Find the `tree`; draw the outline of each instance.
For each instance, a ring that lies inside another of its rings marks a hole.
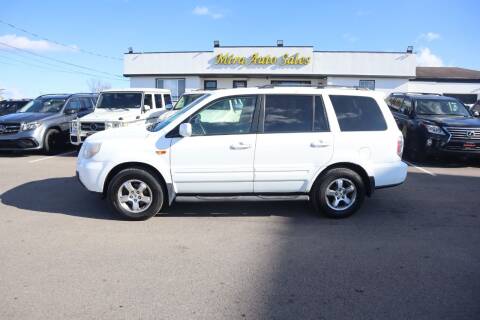
[[[106,89],[110,89],[111,87],[110,83],[104,82],[100,80],[96,79],[89,79],[87,82],[87,86],[89,90],[89,92],[96,93],[98,93]]]

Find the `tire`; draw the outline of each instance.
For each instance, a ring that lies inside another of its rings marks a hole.
[[[364,200],[366,193],[366,187],[360,175],[351,169],[343,168],[336,168],[329,171],[324,175],[320,177],[320,180],[315,183],[311,196],[314,208],[319,212],[330,218],[336,219],[349,217],[355,213],[361,206]],[[338,181],[343,181],[339,187]],[[335,203],[337,203],[337,207],[335,209]],[[348,199],[351,202],[347,203]]]
[[[166,192],[154,174],[146,170],[137,168],[129,168],[121,171],[114,176],[110,182],[108,187],[107,198],[110,205],[115,212],[121,215],[124,219],[137,221],[146,220],[156,215],[164,206]],[[147,197],[151,202],[147,202]]]
[[[45,153],[50,155],[55,153],[55,152],[59,150],[59,148],[61,145],[61,134],[59,130],[57,129],[48,129],[46,133],[44,139],[44,145],[43,149]]]

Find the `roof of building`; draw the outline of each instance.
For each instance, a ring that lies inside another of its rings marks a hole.
[[[453,79],[472,80],[480,80],[480,71],[469,69],[454,67],[416,67],[416,79],[450,79],[455,80]]]

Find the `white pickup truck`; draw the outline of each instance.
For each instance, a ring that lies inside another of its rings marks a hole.
[[[81,145],[87,137],[97,132],[115,128],[130,126],[147,126],[158,122],[159,117],[168,110],[172,109],[171,92],[166,89],[144,88],[129,88],[127,89],[111,89],[103,91],[99,96],[96,107],[94,112],[71,122],[70,133],[70,142],[74,145]]]

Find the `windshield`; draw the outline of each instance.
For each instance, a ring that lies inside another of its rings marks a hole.
[[[469,112],[463,104],[458,101],[454,100],[428,99],[417,99],[416,102],[416,109],[417,114],[422,115],[431,115],[454,116],[460,116],[469,117],[471,116]]]
[[[150,128],[150,131],[156,132],[161,130],[185,113],[193,107],[200,103],[202,101],[210,95],[206,94],[205,94],[187,106],[171,116],[164,120],[158,123],[157,123]]]
[[[61,111],[62,108],[66,100],[65,98],[38,98],[33,100],[28,103],[18,111],[22,113],[26,112],[41,113],[55,113]]]
[[[98,103],[97,108],[117,108],[121,109],[140,108],[142,101],[142,93],[124,92],[106,92],[99,95]]]
[[[175,105],[173,109],[175,110],[179,110],[197,99],[203,95],[204,94],[184,94],[186,95],[182,95]]]

